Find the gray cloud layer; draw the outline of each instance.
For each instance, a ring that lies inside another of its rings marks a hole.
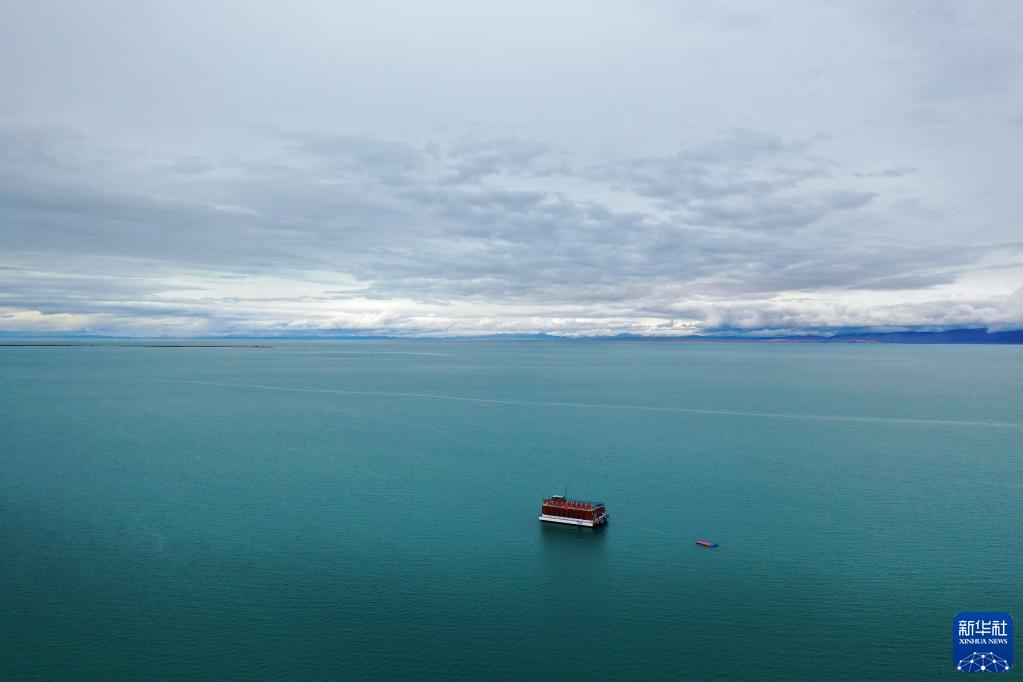
[[[452,334],[541,331],[567,334],[801,330],[871,327],[1023,326],[1023,233],[1014,181],[1023,167],[1019,144],[1021,54],[1014,37],[1023,17],[1016,5],[868,6],[781,5],[769,16],[708,2],[682,11],[671,5],[612,6],[599,3],[478,12],[476,4],[449,7],[454,28],[442,17],[416,17],[414,6],[383,5],[372,12],[332,5],[304,4],[305,20],[274,7],[220,4],[209,16],[188,5],[123,6],[88,17],[47,5],[7,7],[0,84],[0,331],[167,334],[332,332]],[[39,41],[67,39],[77,21],[89,24],[65,52],[45,56]],[[118,49],[131,51],[131,64],[116,63]],[[195,98],[209,106],[205,119],[197,116]],[[485,38],[520,51],[509,56]]]

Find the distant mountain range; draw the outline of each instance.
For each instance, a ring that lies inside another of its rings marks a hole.
[[[350,330],[338,330],[334,333],[276,336],[202,336],[201,340],[295,340],[360,339],[364,340],[399,339],[441,340],[445,338],[467,340],[617,341],[656,342],[710,342],[715,341],[773,343],[883,343],[906,344],[1023,344],[1023,329],[1019,330],[990,332],[983,328],[936,331],[904,331],[882,332],[859,331],[829,332],[822,330],[800,334],[753,336],[736,332],[686,336],[648,336],[632,334],[601,336],[568,337],[545,334],[503,334],[450,337],[415,337],[374,334],[361,335]],[[0,332],[0,345],[25,345],[29,340],[43,339],[72,341],[97,340],[157,340],[152,338],[60,334],[40,335]],[[167,342],[171,337],[157,337]]]
[[[1023,344],[1023,330],[988,332],[985,328],[936,331],[853,332],[835,332],[827,335],[820,333],[756,336],[732,334],[697,335],[683,337],[657,336],[621,335],[610,337],[586,337],[593,340],[684,341],[696,342],[719,341],[774,343],[782,342],[795,343],[884,343],[907,344]]]
[[[776,337],[776,340],[793,341],[805,341],[835,343],[888,343],[911,344],[1023,344],[1023,330],[992,332],[981,329],[960,329],[941,331],[864,332],[840,334],[828,337]]]

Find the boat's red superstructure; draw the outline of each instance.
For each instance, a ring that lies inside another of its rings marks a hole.
[[[603,502],[593,502],[568,500],[563,495],[555,495],[543,500],[539,519],[544,521],[592,527],[606,523],[608,517]]]

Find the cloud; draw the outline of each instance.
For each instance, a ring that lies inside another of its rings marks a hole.
[[[904,166],[892,166],[879,171],[863,173],[857,173],[857,176],[868,178],[896,178],[906,176],[918,172],[918,168],[911,166]]]
[[[652,156],[618,160],[593,167],[588,174],[596,180],[610,179],[643,196],[659,199],[669,204],[686,204],[697,201],[735,196],[765,196],[794,187],[807,180],[827,175],[829,161],[805,154],[808,144],[796,142],[787,142],[775,135],[743,129],[733,129],[720,133],[708,140],[698,142],[669,156]]]
[[[147,189],[116,167],[88,184],[66,185],[57,172],[31,172],[62,156],[60,149],[41,148],[14,167],[0,205],[9,264],[0,274],[0,302],[8,311],[0,321],[7,331],[84,331],[110,333],[125,329],[204,333],[280,333],[340,330],[408,334],[547,331],[558,333],[691,333],[698,330],[967,323],[1011,324],[1011,307],[973,303],[939,315],[935,307],[894,305],[875,311],[836,302],[773,300],[787,292],[858,290],[913,291],[948,284],[989,250],[964,244],[908,244],[868,224],[882,191],[800,187],[781,160],[799,163],[802,154],[818,163],[809,147],[742,133],[757,149],[744,149],[729,130],[725,142],[671,157],[697,159],[702,171],[721,177],[756,165],[779,176],[739,192],[691,183],[687,199],[625,210],[588,198],[601,176],[549,150],[508,156],[509,139],[495,140],[492,158],[502,159],[501,178],[514,177],[529,188],[511,189],[488,179],[493,173],[451,176],[468,158],[489,157],[487,143],[417,145],[367,138],[281,135],[279,157],[222,164],[211,158],[188,162],[200,169],[198,181],[171,158],[156,165],[166,174]],[[535,159],[553,156],[565,159],[558,172],[580,184],[580,192],[550,191]],[[641,158],[606,181],[606,188],[634,170],[644,180],[659,164]],[[241,294],[227,295],[231,279],[243,282]],[[640,183],[632,196],[642,204],[648,185]],[[278,278],[258,292],[258,279]],[[1019,245],[1001,244],[997,249],[1019,252]]]
[[[178,8],[134,8],[124,18],[153,30],[151,51],[135,50],[139,63],[124,63],[119,84],[104,69],[81,70],[72,55],[87,65],[113,64],[127,37],[94,17],[79,17],[92,31],[59,20],[46,25],[56,41],[68,30],[89,43],[48,58],[22,36],[42,19],[28,9],[6,23],[0,86],[17,95],[0,117],[0,330],[167,334],[326,331],[446,334],[547,331],[553,333],[678,333],[889,326],[1023,325],[1017,292],[1023,273],[1015,180],[1023,163],[1014,149],[1012,80],[1022,60],[1008,26],[1019,11],[946,7],[929,16],[926,7],[872,4],[850,9],[784,2],[769,17],[712,2],[685,10],[649,2],[630,12],[603,5],[546,9],[564,22],[586,16],[589,30],[570,35],[536,24],[529,11],[502,9],[501,20],[536,38],[530,51],[481,12],[447,12],[465,25],[439,25],[421,12],[352,17],[342,8],[316,7],[307,25],[267,7],[253,8],[246,25],[269,42],[241,33],[223,7],[197,24]],[[438,43],[402,41],[402,30],[445,37]],[[200,70],[186,44],[207,56]],[[236,40],[218,48],[220,33]],[[179,62],[188,79],[166,65]]]
[[[996,0],[983,7],[974,7],[951,1],[931,2],[877,3],[870,6],[866,18],[875,23],[903,48],[900,54],[909,75],[909,81],[924,98],[951,101],[1001,95],[1019,80],[1023,63],[1023,49],[1006,28],[1023,26],[1023,10],[1017,2]]]

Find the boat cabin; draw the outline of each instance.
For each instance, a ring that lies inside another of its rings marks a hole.
[[[548,498],[544,499],[541,508],[540,520],[578,525],[594,526],[606,522],[607,515],[604,503],[600,502],[569,500],[562,495],[553,495]]]

